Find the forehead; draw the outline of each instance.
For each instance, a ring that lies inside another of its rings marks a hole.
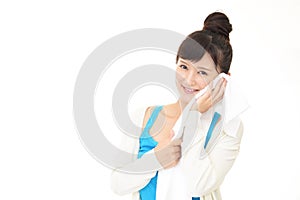
[[[196,69],[200,69],[215,70],[216,68],[216,66],[213,60],[210,55],[206,52],[200,60],[196,62],[193,62],[189,60],[187,60],[180,58],[179,59],[180,62],[185,63],[196,68]]]

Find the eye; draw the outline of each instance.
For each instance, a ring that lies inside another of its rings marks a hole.
[[[208,74],[204,71],[199,71],[198,74],[207,76]]]
[[[185,65],[179,65],[180,68],[187,70],[189,68]]]

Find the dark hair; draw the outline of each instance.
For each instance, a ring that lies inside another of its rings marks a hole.
[[[229,34],[232,30],[232,26],[229,21],[228,17],[224,14],[220,12],[214,12],[207,17],[204,22],[203,30],[194,32],[187,36],[180,46],[178,50],[176,60],[177,64],[179,57],[195,62],[199,61],[203,56],[205,52],[208,52],[212,58],[216,66],[220,67],[221,72],[228,73],[232,59],[232,48],[230,43]]]

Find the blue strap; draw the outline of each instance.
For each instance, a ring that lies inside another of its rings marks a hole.
[[[149,131],[153,125],[159,113],[162,108],[162,106],[156,106],[154,110],[149,118],[147,123],[139,139],[140,143],[140,148],[138,154],[138,158],[141,158],[143,155],[144,154],[149,151],[155,147],[156,147],[157,143],[150,134]]]
[[[215,112],[211,123],[207,134],[206,136],[204,148],[206,148],[207,145],[210,139],[214,128],[218,121],[221,116],[218,112]]]
[[[144,131],[144,133],[146,129],[148,133],[149,129],[150,130],[154,123],[157,117],[163,106],[159,106],[155,107],[153,112],[152,113],[152,114],[147,122],[147,123],[144,129],[145,129]]]

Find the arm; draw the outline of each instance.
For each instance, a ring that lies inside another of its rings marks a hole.
[[[154,170],[143,173],[142,172],[134,174],[125,171],[135,171],[132,169],[137,169],[137,171],[141,171],[146,166],[156,166],[157,169],[161,167],[156,158],[153,150],[146,153],[139,159],[137,159],[137,155],[139,150],[139,138],[130,138],[129,136],[123,135],[122,140],[120,147],[121,149],[126,151],[132,154],[131,159],[127,161],[127,164],[117,169],[114,169],[111,175],[111,187],[113,191],[117,194],[122,195],[137,192],[148,184],[149,181],[156,175],[156,171]],[[144,128],[149,118],[152,110],[148,108],[145,113],[143,123]]]
[[[156,171],[152,172],[148,172],[136,174],[123,172],[122,172],[118,170],[122,170],[126,171],[126,168],[132,169],[141,167],[150,160],[152,160],[151,158],[148,160],[142,160],[145,158],[146,154],[150,156],[154,156],[154,159],[156,159],[154,155],[152,150],[152,152],[146,153],[142,158],[138,159],[127,165],[121,168],[113,170],[111,177],[111,187],[112,189],[116,194],[123,195],[135,192],[137,192],[141,189],[145,187],[149,182],[156,174]]]
[[[239,152],[240,144],[243,130],[242,123],[238,130],[238,137],[234,137],[230,136],[223,132],[219,140],[213,150],[203,159],[199,159],[200,151],[199,142],[193,146],[188,154],[185,159],[184,172],[187,178],[188,182],[188,189],[190,194],[197,196],[201,196],[206,195],[216,190],[220,186],[229,170],[230,170]],[[204,141],[202,140],[200,143]]]

